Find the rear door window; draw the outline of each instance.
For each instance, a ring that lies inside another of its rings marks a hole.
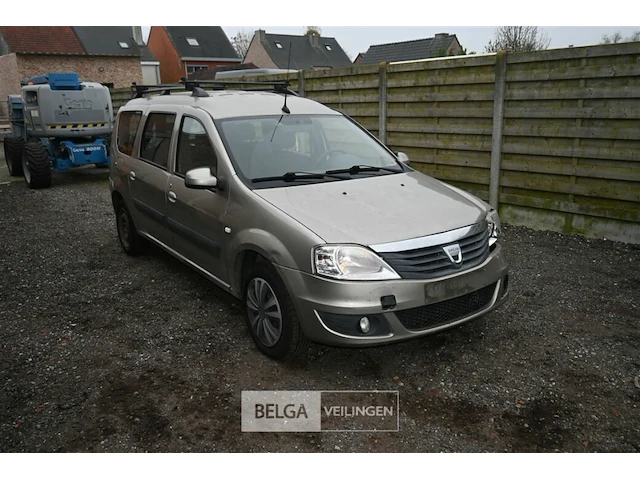
[[[140,158],[160,167],[166,170],[168,165],[169,152],[171,137],[175,121],[176,115],[168,113],[151,113],[148,117],[144,129],[140,146]]]
[[[138,111],[127,111],[121,113],[118,124],[117,137],[117,147],[120,152],[127,155],[132,155],[134,142],[139,126],[142,115],[142,113]]]

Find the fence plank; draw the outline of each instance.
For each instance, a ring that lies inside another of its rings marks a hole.
[[[614,122],[608,127],[569,127],[562,125],[547,124],[543,125],[517,125],[505,126],[504,134],[508,136],[519,136],[560,137],[573,137],[582,138],[605,139],[640,140],[640,133],[639,128],[618,128]]]
[[[628,209],[605,207],[595,205],[583,204],[558,200],[530,196],[507,194],[500,194],[500,202],[508,204],[561,212],[591,216],[635,222],[640,222],[640,208]]]
[[[528,108],[515,108],[507,106],[505,113],[505,118],[543,118],[547,119],[562,118],[574,119],[579,118],[608,119],[635,119],[640,120],[640,108],[592,108],[588,107],[580,108],[546,108],[542,105]]]
[[[502,150],[506,153],[516,153],[529,155],[571,157],[579,157],[608,160],[614,160],[636,162],[640,162],[640,154],[636,151],[632,149],[616,149],[604,147],[564,147],[554,146],[553,148],[534,145],[529,145],[515,141],[518,143],[504,143]]]
[[[636,65],[622,65],[592,66],[588,66],[576,68],[561,68],[534,70],[518,70],[507,72],[507,82],[513,82],[551,81],[556,80],[583,79],[632,77],[640,76],[640,64]]]
[[[506,97],[507,100],[529,100],[580,99],[608,99],[621,98],[625,99],[640,98],[640,87],[593,88],[561,88],[552,85],[545,89],[520,87],[516,89],[507,90]]]

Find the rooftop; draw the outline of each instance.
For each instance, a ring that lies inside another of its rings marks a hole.
[[[1,26],[0,31],[6,43],[10,53],[37,54],[41,53],[46,54],[73,54],[82,55],[86,54],[83,46],[70,26]]]
[[[231,44],[228,38],[220,26],[168,26],[164,28],[181,58],[221,58],[242,61]]]
[[[382,62],[389,62],[418,60],[435,57],[441,55],[451,44],[457,37],[446,32],[441,34],[436,34],[435,37],[406,41],[374,45],[370,46],[359,62],[361,64],[374,64]]]
[[[286,69],[288,65],[290,69],[298,70],[314,68],[352,66],[351,61],[335,38],[329,37],[301,35],[286,35],[267,33],[259,29],[257,33],[263,46],[273,61],[279,68]],[[291,45],[291,55],[289,61],[289,49]]]

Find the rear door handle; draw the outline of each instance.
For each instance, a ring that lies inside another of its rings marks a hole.
[[[175,203],[177,198],[176,194],[172,191],[169,191],[167,195],[168,195],[168,198],[171,203]]]
[[[136,176],[134,171],[130,171],[129,174],[129,179],[133,181],[135,180]]]

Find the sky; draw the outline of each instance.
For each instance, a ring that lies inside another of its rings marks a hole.
[[[364,52],[372,45],[432,37],[437,33],[443,33],[456,34],[459,41],[469,52],[484,53],[484,49],[488,42],[494,36],[495,26],[441,26],[407,27],[397,26],[393,27],[377,26],[321,26],[322,36],[334,37],[353,60],[359,52]],[[630,36],[635,30],[640,30],[640,26],[635,27],[605,26],[541,26],[540,28],[551,40],[550,48],[598,44],[601,40],[603,35],[620,31],[624,37]],[[301,35],[304,31],[304,26],[266,26],[222,26],[228,37],[234,37],[239,31],[252,32],[261,28],[270,33]],[[143,31],[148,31],[150,27],[143,27]]]

